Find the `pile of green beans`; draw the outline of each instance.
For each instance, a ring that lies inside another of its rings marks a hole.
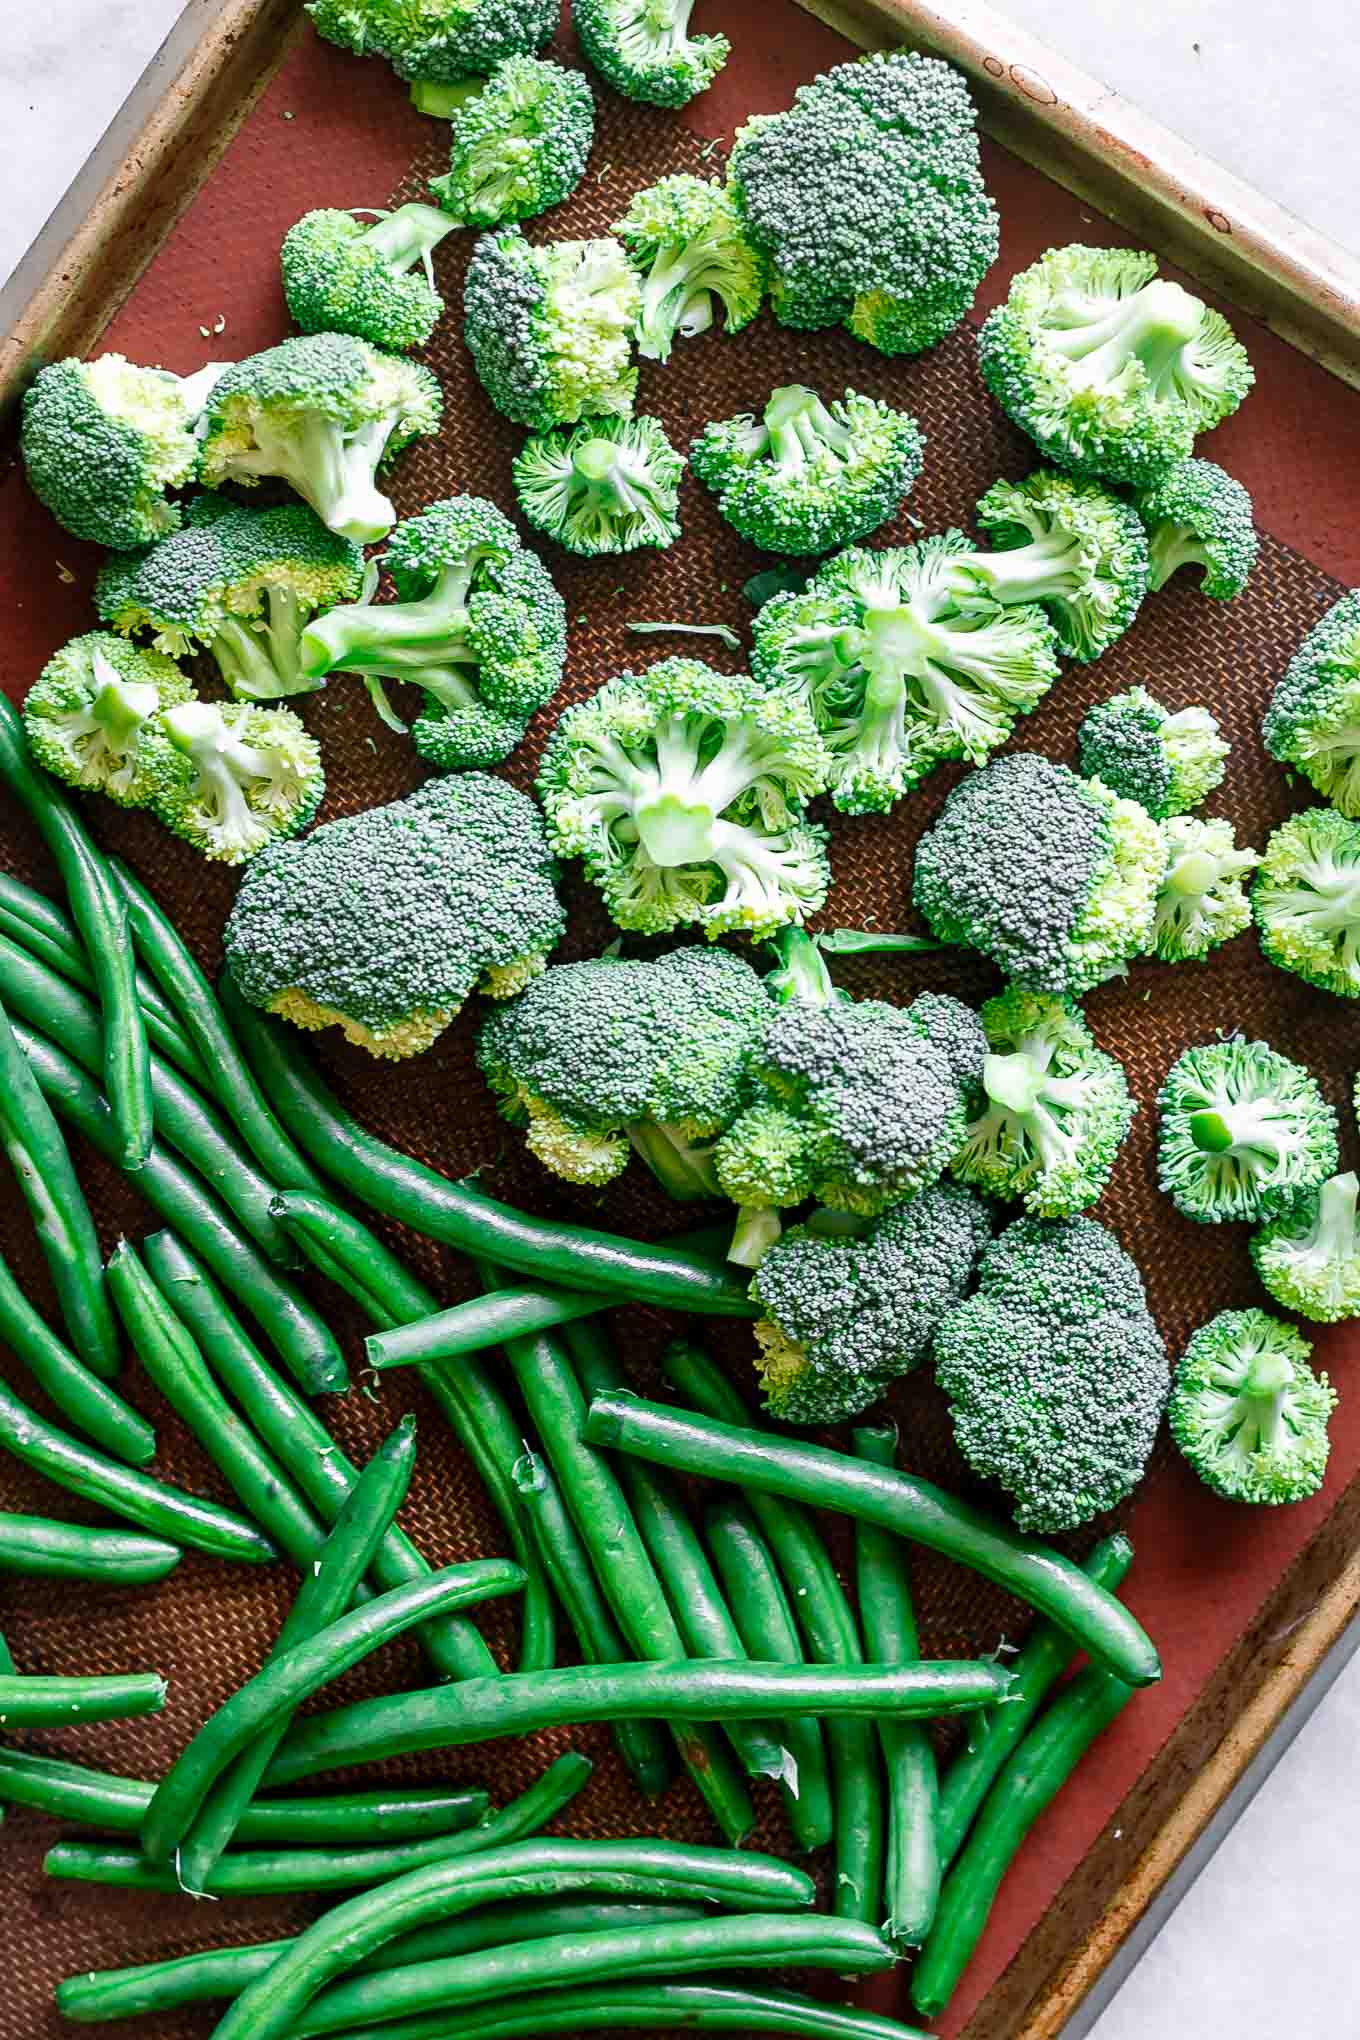
[[[175,1568],[183,1554],[179,1546],[164,1539],[67,1523],[0,1510],[0,1571],[24,1576],[84,1580],[99,1584],[139,1585],[159,1581]]]

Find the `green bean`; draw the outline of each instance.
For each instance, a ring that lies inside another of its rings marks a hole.
[[[896,1946],[919,1946],[929,1929],[938,1899],[941,1876],[936,1820],[938,1785],[934,1751],[922,1724],[885,1718],[877,1725],[887,1783],[887,1841],[884,1882],[885,1919],[883,1931]],[[866,1646],[871,1657],[896,1664],[920,1659],[919,1638],[904,1550],[899,1541],[874,1524],[860,1521],[855,1528],[857,1598]],[[870,1464],[893,1466],[896,1462],[897,1431],[890,1427],[857,1427],[852,1434],[855,1453]]]
[[[980,1938],[1002,1880],[1031,1825],[1065,1783],[1088,1748],[1128,1702],[1136,1689],[1092,1665],[1078,1674],[1061,1692],[1013,1753],[990,1787],[969,1837],[945,1879],[933,1927],[912,1969],[912,2002],[928,2017],[940,2012],[948,2002]]]
[[[82,1364],[51,1328],[23,1292],[6,1263],[0,1256],[0,1337],[24,1364],[64,1418],[105,1451],[133,1465],[144,1466],[155,1456],[156,1439],[154,1430],[117,1392]]]
[[[369,1337],[365,1340],[367,1362],[378,1371],[438,1359],[450,1359],[524,1336],[597,1313],[608,1300],[599,1295],[546,1287],[509,1290],[472,1299]]]
[[[0,1729],[60,1727],[82,1722],[93,1723],[119,1720],[159,1711],[163,1707],[167,1689],[165,1680],[155,1673],[85,1677],[39,1676],[0,1673]]]
[[[79,1579],[102,1584],[140,1585],[160,1580],[177,1565],[183,1553],[174,1543],[115,1530],[104,1530],[0,1510],[0,1571],[24,1576]]]
[[[145,1162],[153,1140],[153,1117],[147,1041],[136,990],[133,956],[124,907],[104,860],[67,799],[47,776],[33,769],[19,717],[10,703],[0,698],[0,776],[30,815],[58,867],[94,979],[103,1021],[103,1080],[111,1105],[114,1161],[119,1166],[134,1171]]]
[[[1137,1685],[1153,1683],[1161,1674],[1156,1650],[1130,1612],[1054,1549],[1020,1535],[985,1512],[903,1472],[857,1464],[844,1454],[750,1429],[684,1417],[658,1404],[617,1396],[596,1399],[585,1433],[593,1444],[658,1460],[676,1470],[700,1472],[744,1487],[839,1510],[943,1553],[1018,1595],[1064,1629],[1103,1667]]]

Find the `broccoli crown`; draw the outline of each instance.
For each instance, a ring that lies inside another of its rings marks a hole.
[[[531,56],[515,55],[498,64],[483,87],[461,102],[452,119],[449,172],[431,182],[431,190],[442,210],[455,221],[482,228],[533,217],[568,198],[581,181],[594,139],[595,113],[593,94],[585,75]]]
[[[1192,453],[1195,436],[1219,423],[1239,406],[1254,381],[1250,362],[1224,319],[1178,285],[1156,277],[1156,258],[1144,252],[1074,246],[1051,250],[1013,279],[1006,302],[988,315],[978,339],[982,380],[1007,414],[1055,466],[1144,488]]]
[[[690,35],[688,26],[695,0],[572,0],[572,21],[580,46],[592,66],[624,97],[650,104],[673,108],[682,106],[710,85],[730,53],[730,41],[723,35]]]
[[[352,53],[382,57],[405,79],[453,82],[472,74],[489,74],[503,59],[539,48],[556,31],[559,15],[558,0],[308,0],[307,10],[319,35]]]
[[[1155,819],[1165,819],[1197,807],[1223,779],[1228,747],[1211,712],[1198,705],[1172,713],[1139,685],[1092,708],[1079,726],[1081,772],[1088,778],[1098,778],[1118,796],[1139,802]]]
[[[1212,950],[1244,930],[1250,923],[1251,914],[1244,883],[1261,861],[1256,851],[1237,848],[1232,824],[1225,820],[1176,815],[1161,826],[1169,861],[1155,903],[1153,941],[1154,952],[1165,961],[1203,960]]]
[[[172,660],[153,650],[137,648],[108,632],[92,632],[71,640],[52,657],[28,691],[22,710],[28,750],[39,765],[76,788],[101,792],[124,806],[143,806],[151,796],[154,775],[148,769],[147,746],[162,711],[190,699],[191,685]]]
[[[1322,796],[1348,817],[1360,820],[1360,590],[1344,595],[1307,634],[1273,693],[1262,723],[1265,747],[1277,760],[1300,771]]]
[[[565,607],[542,563],[522,543],[509,519],[487,500],[464,497],[441,500],[395,529],[382,559],[399,599],[378,605],[370,598],[330,611],[309,625],[301,640],[302,668],[314,678],[333,672],[356,672],[375,688],[386,680],[406,680],[424,689],[424,706],[412,732],[417,752],[445,769],[496,763],[515,749],[532,715],[552,698],[561,682],[566,650]]]
[[[963,76],[946,63],[909,52],[845,63],[798,89],[787,112],[751,119],[739,130],[729,165],[732,193],[750,238],[770,268],[774,314],[787,325],[812,329],[838,324],[887,354],[916,353],[936,343],[962,320],[998,250],[997,215],[981,179],[973,103]]]
[[[277,839],[296,834],[311,821],[324,794],[324,781],[319,746],[292,711],[244,702],[223,705],[191,699],[170,707],[160,716],[145,744],[150,804],[161,821],[209,860],[241,865]]]
[[[626,672],[562,714],[549,742],[538,781],[553,847],[561,856],[580,856],[619,926],[649,935],[696,925],[710,938],[738,930],[757,938],[810,915],[824,902],[830,879],[824,830],[804,820],[802,803],[825,787],[827,758],[807,710],[791,699],[767,692],[746,676],[725,676],[690,658],[665,659],[641,675]]]
[[[1309,1072],[1262,1043],[1233,1038],[1187,1049],[1169,1070],[1159,1097],[1159,1185],[1186,1217],[1200,1222],[1253,1221],[1276,1213],[1302,1192],[1319,1185],[1337,1166],[1336,1116]]]
[[[688,338],[711,328],[721,308],[726,332],[733,333],[748,325],[759,310],[764,292],[763,263],[748,241],[731,196],[720,181],[674,174],[637,193],[613,230],[624,242],[641,279],[641,302],[637,328],[639,351],[646,358],[668,360],[676,337]]]
[[[376,472],[417,437],[434,435],[443,409],[439,385],[429,368],[380,351],[350,334],[327,332],[290,339],[230,367],[214,385],[204,412],[201,475],[210,487],[228,479],[249,487],[272,475],[288,482],[333,532],[362,544],[384,536],[396,518],[392,506],[376,487]]]
[[[1119,798],[1099,781],[1087,781],[1045,757],[1021,752],[995,760],[957,785],[917,849],[913,897],[937,938],[978,948],[1021,984],[1073,998],[1122,970],[1130,958],[1150,946],[1154,906],[1168,853],[1156,825],[1136,803]]]
[[[987,1207],[964,1187],[937,1182],[908,1203],[895,1205],[854,1231],[820,1231],[814,1224],[792,1227],[766,1251],[752,1282],[750,1295],[763,1314],[756,1326],[761,1383],[771,1415],[793,1422],[825,1424],[858,1414],[925,1357],[938,1324],[965,1293],[991,1230]]]
[[[1095,484],[1040,469],[1020,483],[997,481],[976,506],[978,518],[998,552],[971,556],[959,569],[995,601],[1005,604],[1040,602],[1053,625],[1061,652],[1084,663],[1101,655],[1127,630],[1136,615],[1148,585],[1148,549],[1142,526],[1133,509]]]
[[[412,203],[377,216],[371,225],[345,210],[325,209],[308,212],[289,230],[281,247],[283,293],[294,321],[307,335],[331,332],[353,335],[391,353],[405,352],[427,342],[444,308],[433,279],[432,250],[459,222],[429,206]]]
[[[1360,820],[1351,820],[1333,808],[1312,808],[1293,815],[1270,836],[1252,892],[1252,908],[1264,954],[1271,963],[1341,997],[1360,997]]]
[[[1329,1453],[1328,1422],[1337,1398],[1325,1374],[1315,1374],[1310,1365],[1311,1345],[1296,1329],[1256,1309],[1221,1312],[1195,1333],[1175,1369],[1167,1415],[1174,1441],[1201,1481],[1225,1499],[1254,1504],[1282,1504],[1306,1498],[1322,1485]]]
[[[1360,1219],[1357,1214],[1360,1184],[1354,1172],[1336,1175],[1299,1197],[1282,1213],[1255,1231],[1249,1245],[1259,1277],[1272,1298],[1283,1307],[1318,1322],[1333,1323],[1360,1315]]]
[[[396,1060],[424,1051],[449,1024],[475,988],[506,997],[539,971],[565,928],[541,821],[530,798],[495,777],[473,772],[438,776],[404,799],[322,825],[300,841],[275,845],[248,868],[224,933],[227,960],[244,998],[308,1029],[339,1025],[346,1037],[375,1055]]]
[[[979,594],[958,571],[960,562],[975,558],[961,532],[952,531],[905,548],[877,551],[854,548],[825,563],[804,590],[778,592],[756,613],[752,665],[757,678],[806,702],[832,756],[831,793],[836,806],[849,813],[885,811],[941,761],[960,757],[977,763],[1009,736],[1019,716],[1032,710],[1058,676],[1054,632],[1037,603],[1004,608]]]
[[[851,390],[828,406],[812,389],[795,385],[773,390],[759,424],[749,414],[709,425],[690,447],[695,475],[717,494],[720,513],[741,535],[763,550],[796,555],[820,553],[867,535],[892,518],[920,472],[925,442],[913,417]]]
[[[639,303],[639,285],[620,242],[609,237],[532,246],[514,226],[482,235],[474,248],[465,286],[465,336],[483,386],[498,411],[532,430],[543,431],[587,417],[631,415],[638,375],[631,362],[631,338]]]
[[[1159,591],[1181,567],[1201,567],[1200,592],[1215,599],[1231,599],[1242,591],[1256,562],[1258,547],[1251,497],[1243,485],[1214,462],[1188,458],[1167,469],[1158,480],[1135,496],[1136,511],[1146,528],[1151,568],[1150,588]]]
[[[984,1005],[980,1014],[990,1049],[982,1072],[983,1102],[949,1164],[957,1178],[994,1197],[1022,1201],[1027,1211],[1044,1218],[1061,1217],[1095,1203],[1105,1187],[1136,1110],[1121,1064],[1098,1048],[1078,1008],[1069,1001],[1013,985]]]
[[[1167,1390],[1166,1350],[1148,1310],[1138,1269],[1111,1234],[1088,1217],[1015,1220],[982,1256],[976,1293],[951,1309],[935,1334],[936,1377],[949,1399],[956,1441],[976,1473],[999,1483],[1012,1498],[1015,1521],[1025,1531],[1048,1534],[1074,1528],[1121,1501],[1138,1482],[1153,1446]]]
[[[631,419],[595,418],[557,431],[530,437],[513,462],[514,488],[526,519],[570,551],[587,557],[623,553],[646,547],[668,548],[679,535],[678,498],[685,462],[668,441],[660,421],[648,415]]]

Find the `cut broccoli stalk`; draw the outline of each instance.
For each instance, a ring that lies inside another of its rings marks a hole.
[[[855,435],[851,427],[835,419],[816,391],[794,384],[773,390],[763,416],[773,453],[775,470],[781,480],[793,480],[808,467],[824,458],[828,450],[848,460],[855,450]]]
[[[1252,1256],[1263,1284],[1280,1305],[1315,1320],[1330,1323],[1360,1315],[1360,1180],[1353,1171],[1335,1176],[1257,1232],[1251,1242]]]
[[[780,1003],[796,1003],[817,1007],[850,1002],[851,995],[833,983],[819,940],[800,927],[789,926],[781,930],[768,942],[776,957],[775,965],[764,980],[767,992]]]
[[[416,110],[428,116],[452,120],[468,100],[485,89],[486,81],[483,77],[469,77],[452,81],[416,80],[410,88],[410,100]]]
[[[257,623],[237,615],[223,614],[208,647],[234,697],[261,702],[316,690],[325,680],[307,675],[301,665],[300,640],[312,607],[291,590],[278,584],[266,587],[263,595],[264,611]]]
[[[711,1158],[713,1140],[697,1141],[688,1135],[684,1128],[648,1120],[628,1121],[625,1130],[631,1148],[646,1164],[671,1198],[681,1203],[722,1196]]]
[[[467,605],[478,563],[495,555],[484,548],[441,570],[429,595],[410,601],[377,605],[370,594],[365,601],[333,610],[313,620],[302,636],[301,656],[305,672],[347,671],[378,679],[404,680],[423,687],[447,707],[471,707],[479,701],[475,688],[459,667],[477,668],[480,662],[470,642],[471,619]]]
[[[434,282],[432,251],[459,223],[440,209],[417,202],[411,202],[376,217],[374,225],[364,231],[360,241],[394,273],[404,275],[420,264],[432,286]]]
[[[314,412],[274,422],[263,412],[254,419],[254,446],[232,455],[231,475],[285,479],[313,509],[330,530],[359,544],[371,543],[387,535],[396,519],[395,507],[376,485],[376,471],[399,414],[383,415],[348,433],[340,422]]]
[[[1101,317],[1082,319],[1077,301],[1072,304],[1072,324],[1045,329],[1046,347],[1073,364],[1073,380],[1078,386],[1094,390],[1116,385],[1132,364],[1137,362],[1156,394],[1173,391],[1183,364],[1183,350],[1200,335],[1204,306],[1179,285],[1157,278],[1129,295],[1116,301]]]
[[[616,521],[632,521],[658,534],[674,532],[672,492],[658,488],[651,461],[635,447],[608,437],[589,437],[574,448],[571,465],[580,487],[572,515],[586,526],[598,525],[606,533]]]
[[[1226,1103],[1191,1114],[1188,1123],[1193,1144],[1204,1154],[1260,1157],[1269,1168],[1276,1168],[1293,1145],[1292,1130],[1288,1122],[1282,1122],[1276,1105],[1270,1100],[1245,1100],[1234,1104]]]
[[[88,760],[94,752],[104,752],[120,764],[129,759],[148,720],[158,712],[161,697],[155,684],[126,681],[100,653],[95,651],[92,661],[92,674],[97,690],[87,710],[72,712],[65,726],[75,747],[84,751]]]

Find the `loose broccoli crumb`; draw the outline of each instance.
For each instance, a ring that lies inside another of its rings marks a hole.
[[[145,745],[151,804],[160,820],[208,859],[236,865],[254,857],[266,847],[307,827],[325,792],[319,747],[293,712],[244,702],[223,705],[187,700],[164,711]]]
[[[1360,1315],[1360,1219],[1357,1215],[1360,1182],[1353,1171],[1331,1177],[1319,1187],[1302,1195],[1282,1214],[1257,1230],[1250,1243],[1253,1260],[1264,1287],[1282,1307],[1319,1322],[1332,1323]]]
[[[581,48],[590,63],[613,88],[627,98],[662,107],[680,107],[708,88],[730,53],[730,42],[723,35],[690,35],[689,26],[694,0],[572,0],[573,23]]]
[[[384,58],[402,78],[436,86],[458,83],[470,74],[487,75],[506,58],[536,50],[549,40],[559,24],[559,0],[308,0],[307,10],[318,33],[347,51]],[[411,96],[423,110],[438,111],[437,97],[424,98],[418,89]]]
[[[1282,1210],[1294,1197],[1322,1183],[1337,1163],[1336,1117],[1309,1072],[1263,1044],[1235,1038],[1188,1049],[1171,1067],[1159,1096],[1158,1184],[1186,1217],[1202,1223],[1257,1220]]]
[[[587,557],[633,551],[645,547],[668,548],[679,535],[678,496],[685,463],[667,439],[659,419],[646,416],[630,419],[593,418],[567,429],[529,438],[513,463],[515,491],[527,521],[573,552]]]
[[[307,335],[331,332],[354,335],[387,352],[401,353],[426,343],[445,307],[435,284],[431,252],[459,222],[432,207],[412,203],[391,212],[378,212],[370,225],[352,212],[325,208],[307,213],[289,230],[281,247],[283,292],[294,321]]]
[[[1201,567],[1200,590],[1206,596],[1220,600],[1231,599],[1242,591],[1256,562],[1258,547],[1250,495],[1241,483],[1210,461],[1190,459],[1175,463],[1158,481],[1135,496],[1135,507],[1147,530],[1151,567],[1150,588],[1158,591],[1183,567]]]
[[[1274,692],[1263,721],[1263,737],[1268,752],[1279,761],[1300,771],[1326,800],[1351,819],[1360,819],[1360,590],[1344,595],[1307,634]]]
[[[491,401],[504,415],[536,432],[588,417],[631,415],[638,375],[631,361],[631,338],[640,302],[638,281],[620,242],[608,237],[531,246],[515,226],[481,236],[474,250],[464,291],[465,335],[479,377]]]
[[[486,82],[463,99],[452,117],[449,171],[429,186],[440,207],[455,221],[484,228],[536,216],[569,197],[581,181],[594,139],[595,111],[591,88],[583,74],[524,54],[499,63]]]
[[[974,555],[961,563],[959,571],[997,603],[1041,603],[1054,627],[1059,649],[1067,656],[1083,662],[1097,658],[1122,636],[1134,620],[1148,586],[1148,546],[1136,512],[1097,485],[1040,469],[1020,483],[996,482],[978,503],[977,516],[998,553]]]
[[[765,290],[762,263],[747,239],[730,195],[720,182],[675,174],[634,195],[627,212],[612,229],[624,241],[642,282],[637,328],[639,351],[645,358],[668,360],[674,340],[709,331],[721,309],[728,334],[742,330],[758,313]]]
[[[1243,883],[1261,862],[1258,852],[1237,848],[1232,824],[1225,820],[1176,815],[1166,822],[1162,830],[1168,853],[1167,871],[1157,896],[1154,920],[1153,949],[1165,961],[1204,960],[1212,950],[1249,926],[1252,914]]]
[[[148,741],[163,710],[189,700],[192,686],[172,660],[153,650],[137,648],[108,632],[91,632],[69,641],[50,659],[28,692],[23,705],[24,735],[33,758],[44,769],[80,790],[101,792],[123,806],[145,806],[153,791],[154,773],[148,765]]]
[[[1350,820],[1333,808],[1312,808],[1292,816],[1270,836],[1252,892],[1252,907],[1263,951],[1269,962],[1341,997],[1360,997],[1360,820]]]
[[[1325,1374],[1315,1374],[1310,1365],[1311,1345],[1293,1328],[1259,1310],[1221,1312],[1194,1334],[1175,1371],[1168,1413],[1173,1440],[1200,1479],[1224,1499],[1253,1504],[1282,1504],[1305,1499],[1322,1485],[1329,1453],[1328,1422],[1337,1398]]]
[[[1195,706],[1172,713],[1141,687],[1134,687],[1089,710],[1078,731],[1082,774],[1099,779],[1117,795],[1140,803],[1155,819],[1165,819],[1198,807],[1222,780],[1229,746],[1222,738],[1218,723],[1206,708]]]

